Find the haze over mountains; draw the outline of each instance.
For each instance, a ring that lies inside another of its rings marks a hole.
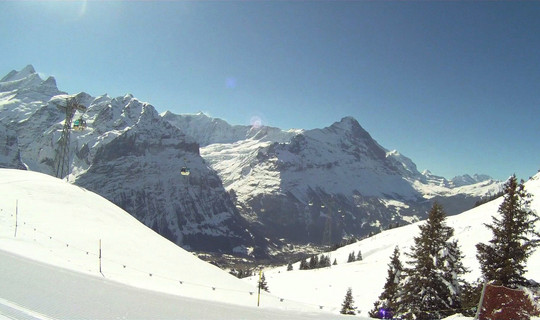
[[[0,80],[0,167],[31,170],[54,175],[54,161],[65,115],[58,107],[67,98],[74,97],[87,108],[85,113],[76,112],[75,118],[81,117],[88,125],[85,130],[71,132],[68,181],[104,196],[159,233],[182,247],[196,251],[229,253],[266,257],[288,250],[290,244],[330,245],[349,237],[361,237],[394,226],[409,223],[423,218],[432,201],[438,200],[450,215],[471,208],[481,197],[496,194],[502,184],[485,175],[461,176],[449,180],[432,174],[428,171],[419,172],[414,162],[398,152],[387,150],[373,139],[354,118],[346,117],[322,129],[285,131],[279,128],[231,125],[222,120],[211,118],[203,114],[178,115],[167,112],[159,114],[151,104],[142,102],[130,95],[112,98],[107,95],[93,97],[84,93],[68,94],[59,90],[53,77],[43,80],[30,65],[19,71],[12,71]],[[190,176],[179,175],[183,166],[190,169]]]

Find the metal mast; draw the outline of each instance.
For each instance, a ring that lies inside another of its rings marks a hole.
[[[64,111],[66,116],[65,121],[60,139],[58,141],[58,145],[55,157],[54,166],[55,164],[55,173],[56,177],[61,179],[69,174],[69,156],[70,134],[71,127],[72,121],[74,115],[77,110],[81,111],[85,111],[86,107],[78,103],[78,99],[74,98],[67,98],[65,106],[61,105],[56,105],[60,110]]]

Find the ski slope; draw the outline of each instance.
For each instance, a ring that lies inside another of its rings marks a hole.
[[[326,268],[312,270],[299,270],[299,262],[293,264],[293,271],[286,271],[287,267],[283,266],[265,270],[265,277],[269,288],[271,292],[289,299],[324,305],[336,306],[343,301],[347,288],[351,287],[355,304],[361,315],[365,315],[373,308],[373,304],[381,293],[387,276],[388,264],[394,249],[398,245],[401,254],[400,259],[405,264],[407,259],[404,253],[410,251],[414,237],[419,235],[418,225],[424,221],[395,229],[389,230],[329,253],[331,262],[335,260],[339,264]],[[492,237],[491,231],[485,227],[483,223],[492,223],[492,216],[497,213],[502,197],[498,199],[455,216],[447,217],[447,224],[455,229],[455,236],[458,241],[465,256],[463,263],[471,271],[463,277],[469,281],[474,281],[481,277],[480,267],[476,257],[476,244],[480,242],[487,243]],[[525,184],[526,191],[534,195],[530,208],[540,214],[540,172]],[[528,259],[526,277],[540,282],[540,248]],[[347,263],[348,256],[352,251],[356,254],[361,251],[363,260]],[[255,277],[251,277],[244,280],[253,285],[258,281]],[[540,231],[540,222],[536,229]]]
[[[201,260],[155,233],[120,208],[94,193],[41,173],[0,168],[0,268],[3,272],[0,278],[0,314],[9,319],[119,319],[224,319],[275,319],[276,315],[281,319],[328,319],[342,317],[318,306],[290,301],[264,292],[261,298],[261,307],[257,308],[257,287],[238,279],[216,267]]]
[[[268,308],[249,307],[172,295],[135,288],[97,277],[70,271],[36,262],[0,250],[0,268],[6,272],[0,275],[0,281],[3,285],[0,301],[0,313],[8,319],[134,319],[272,319],[325,319],[339,317],[321,313],[315,314],[306,314],[300,311],[290,311]]]

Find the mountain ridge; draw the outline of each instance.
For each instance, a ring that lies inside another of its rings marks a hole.
[[[418,171],[413,161],[395,151],[385,150],[353,117],[345,117],[325,128],[308,130],[284,130],[272,127],[231,125],[223,120],[209,117],[202,113],[191,115],[176,115],[170,112],[158,113],[151,104],[140,101],[129,94],[114,98],[104,95],[96,97],[83,93],[69,95],[59,91],[53,77],[42,80],[32,66],[17,72],[11,72],[0,81],[0,110],[5,120],[0,127],[7,137],[0,166],[22,168],[51,174],[59,137],[65,116],[57,106],[60,101],[76,96],[87,109],[85,113],[77,112],[74,117],[84,119],[89,126],[83,131],[72,130],[69,148],[71,172],[67,179],[71,182],[101,194],[177,244],[194,250],[265,255],[278,253],[290,243],[327,245],[346,237],[358,237],[384,229],[391,225],[408,223],[422,218],[430,201],[442,201],[452,214],[469,207],[482,196],[498,191],[500,183],[481,175],[456,178],[456,182]],[[187,178],[179,174],[181,167],[190,167],[191,173]]]

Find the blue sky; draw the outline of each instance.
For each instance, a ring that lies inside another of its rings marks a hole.
[[[252,119],[261,119],[263,124],[284,129],[295,128],[309,129],[326,127],[346,116],[353,116],[385,149],[396,149],[413,160],[420,170],[428,169],[447,178],[466,173],[485,173],[502,180],[513,174],[525,179],[535,174],[540,167],[540,1],[494,1],[201,1],[0,1],[0,76],[31,63],[42,76],[54,75],[60,90],[72,93],[83,91],[95,96],[107,93],[114,98],[129,93],[154,105],[159,112],[190,113],[201,111],[234,124],[249,124]]]

